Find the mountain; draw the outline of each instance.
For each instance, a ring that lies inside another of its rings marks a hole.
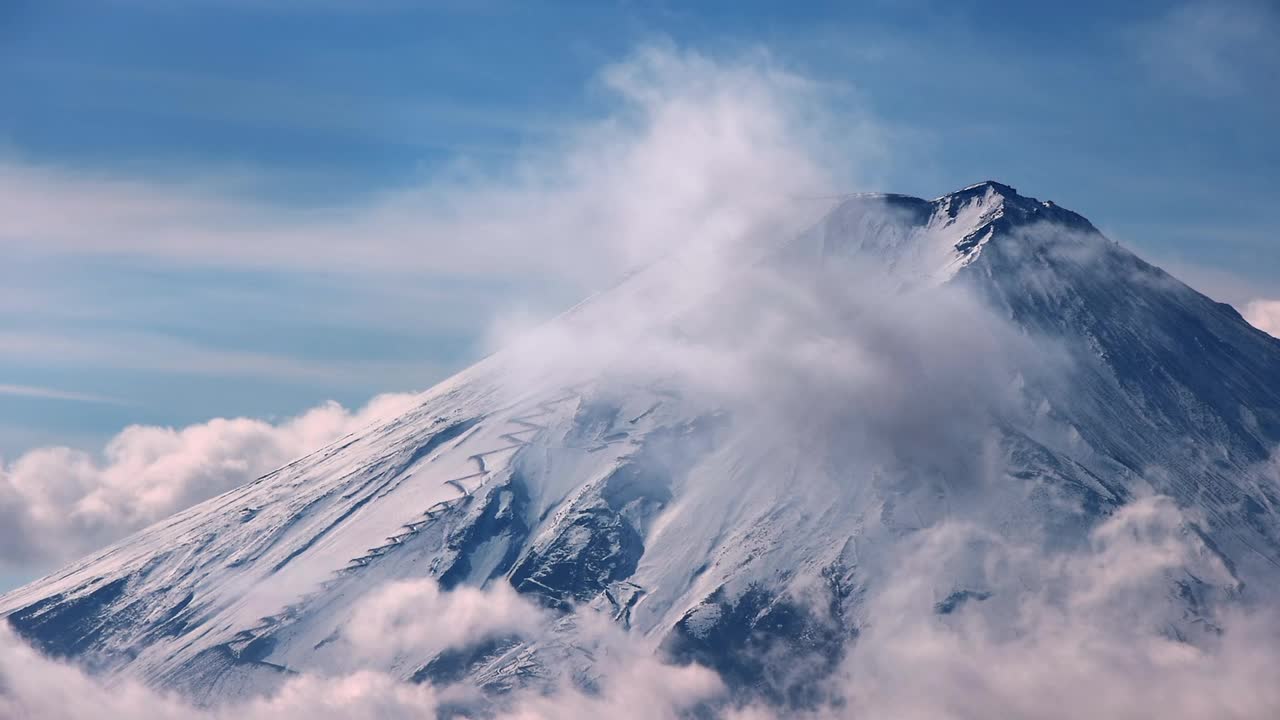
[[[1168,634],[1183,639],[1216,627],[1216,603],[1266,603],[1280,596],[1280,488],[1266,473],[1280,438],[1280,341],[1252,328],[1230,306],[1212,301],[1104,237],[1083,216],[988,181],[933,200],[886,194],[852,195],[802,233],[711,248],[692,242],[423,395],[416,409],[356,433],[1,598],[0,611],[20,634],[50,655],[75,659],[105,676],[129,676],[209,702],[269,691],[294,672],[342,672],[354,662],[345,632],[355,608],[388,581],[432,577],[442,589],[507,584],[556,618],[547,635],[504,634],[427,653],[379,660],[381,669],[413,682],[471,682],[492,694],[562,678],[589,684],[594,657],[574,638],[580,614],[599,610],[649,650],[675,663],[697,662],[715,669],[728,685],[777,705],[808,706],[875,616],[870,598],[898,568],[899,548],[927,529],[958,518],[1048,553],[1078,550],[1116,511],[1152,494],[1170,498],[1184,514],[1178,530],[1196,549],[1183,568],[1167,576]],[[1037,578],[1003,576],[975,553],[936,571],[918,591],[941,618],[970,606],[995,608]]]

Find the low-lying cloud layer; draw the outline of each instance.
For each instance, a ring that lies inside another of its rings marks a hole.
[[[896,551],[894,573],[869,599],[873,618],[826,687],[827,699],[812,710],[785,714],[729,696],[715,674],[705,668],[664,664],[644,641],[584,609],[576,635],[597,657],[590,689],[568,681],[552,689],[524,690],[496,698],[487,712],[498,718],[677,718],[693,710],[738,720],[762,720],[782,717],[963,719],[989,717],[1052,719],[1077,717],[1264,720],[1280,709],[1280,689],[1271,677],[1280,656],[1280,626],[1272,614],[1229,610],[1216,614],[1199,644],[1187,643],[1169,631],[1173,604],[1163,601],[1171,580],[1186,579],[1187,566],[1211,577],[1217,559],[1205,553],[1195,536],[1182,531],[1184,518],[1167,498],[1144,497],[1100,525],[1079,551],[1046,554],[1030,547],[1009,544],[988,528],[949,522],[917,534]],[[5,629],[0,629],[0,717],[51,720],[158,718],[313,720],[317,718],[427,718],[464,710],[479,698],[471,688],[406,683],[372,669],[331,676],[297,675],[271,696],[202,710],[124,679],[105,685],[69,665],[41,657]],[[384,586],[355,611],[360,620],[350,636],[379,649],[419,642],[435,647],[463,641],[454,631],[465,627],[480,634],[518,632],[534,638],[548,632],[552,618],[507,588],[443,592],[425,580]],[[969,561],[976,550],[987,575],[984,590],[941,617],[929,588],[944,565]],[[420,601],[419,616],[405,612],[407,604]],[[437,621],[434,635],[426,625],[428,614]]]
[[[872,621],[846,660],[840,686],[850,717],[940,718],[1012,717],[1017,718],[1266,718],[1280,708],[1280,690],[1265,677],[1277,659],[1277,624],[1271,615],[1248,616],[1231,612],[1208,620],[1195,644],[1183,641],[1172,628],[1184,611],[1169,600],[1176,581],[1190,582],[1189,567],[1207,581],[1225,581],[1226,572],[1185,529],[1182,516],[1168,498],[1148,497],[1127,505],[1092,532],[1089,547],[1075,553],[1045,555],[1005,543],[984,528],[949,525],[930,531],[911,543],[887,586],[871,602]],[[945,619],[929,612],[928,583],[947,565],[961,560],[977,546],[983,547],[991,597],[974,597]]]
[[[188,507],[254,479],[340,437],[408,409],[414,403],[415,394],[389,394],[377,396],[359,410],[348,411],[333,401],[277,423],[248,418],[219,418],[182,428],[130,426],[111,439],[99,454],[63,447],[36,448],[0,467],[0,566],[28,570],[74,559]]]
[[[51,720],[121,720],[136,718],[211,720],[312,720],[322,719],[417,720],[445,716],[477,717],[463,708],[476,706],[480,696],[474,688],[407,683],[378,670],[359,670],[341,675],[298,674],[270,696],[251,700],[234,700],[212,708],[200,708],[124,678],[105,685],[74,666],[41,656],[0,624],[0,717]],[[481,715],[499,720],[585,720],[603,717],[631,720],[682,717],[695,706],[722,696],[723,686],[713,672],[696,666],[675,666],[662,663],[647,646],[633,640],[604,617],[585,617],[577,638],[597,652],[594,683],[589,689],[567,681],[541,690],[517,691]],[[487,591],[470,588],[442,593],[431,580],[388,583],[355,609],[355,619],[347,635],[362,662],[376,663],[358,653],[371,652],[433,651],[474,642],[488,635],[518,632],[533,637],[546,633],[550,617],[506,586]]]

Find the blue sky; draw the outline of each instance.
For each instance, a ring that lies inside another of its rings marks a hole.
[[[484,353],[493,318],[514,308],[538,316],[566,306],[593,284],[515,259],[490,272],[454,252],[472,242],[465,234],[413,243],[414,229],[398,222],[391,250],[381,245],[385,218],[446,182],[455,191],[558,152],[586,123],[608,123],[617,101],[600,85],[601,70],[654,43],[719,59],[755,53],[827,90],[826,121],[858,138],[857,173],[832,193],[878,189],[932,197],[988,177],[1080,211],[1113,236],[1217,297],[1238,304],[1280,297],[1280,253],[1275,216],[1280,177],[1280,12],[1268,3],[1094,2],[1064,4],[980,2],[742,3],[582,3],[133,0],[74,2],[16,0],[0,5],[0,434],[0,456],[11,459],[34,447],[55,444],[91,449],[129,423],[183,426],[217,416],[289,417],[330,398],[355,407],[378,392],[425,388]]]

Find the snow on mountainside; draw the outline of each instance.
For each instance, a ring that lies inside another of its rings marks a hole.
[[[1180,530],[1196,550],[1168,580],[1169,633],[1182,638],[1215,626],[1215,601],[1264,602],[1280,593],[1280,492],[1263,470],[1280,439],[1280,342],[1106,239],[1082,216],[989,181],[931,201],[896,195],[853,195],[798,238],[709,250],[693,243],[571,311],[545,329],[425,393],[414,411],[353,435],[1,598],[0,609],[20,634],[51,655],[75,657],[102,674],[135,676],[208,702],[271,690],[291,672],[349,670],[354,652],[345,630],[357,605],[387,580],[431,577],[444,589],[507,583],[560,618],[550,636],[503,635],[433,653],[381,659],[382,669],[411,681],[470,681],[492,691],[589,673],[593,656],[573,640],[576,613],[598,609],[663,658],[708,665],[731,685],[775,703],[806,705],[874,617],[868,598],[893,570],[895,549],[921,530],[955,517],[996,529],[1001,537],[1054,551],[1079,547],[1117,509],[1152,493],[1171,497],[1186,514]],[[1026,568],[997,573],[978,553],[940,569],[920,591],[939,616],[1012,602],[1010,590],[1049,582]]]

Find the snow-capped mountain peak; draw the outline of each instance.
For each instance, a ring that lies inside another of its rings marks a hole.
[[[1052,203],[1020,195],[1013,187],[994,181],[985,181],[929,201],[909,196],[889,194],[861,194],[847,198],[815,229],[824,254],[865,258],[876,271],[885,271],[908,280],[933,284],[945,282],[980,257],[986,244],[998,235],[1005,242],[1016,242],[1029,236],[1021,231],[1041,223],[1082,236],[1100,236],[1092,224],[1081,216]]]
[[[1280,494],[1255,473],[1280,440],[1280,343],[1251,328],[1237,315],[1107,241],[1080,215],[989,181],[931,200],[898,195],[851,196],[799,238],[780,238],[765,259],[801,268],[735,294],[731,275],[709,292],[675,296],[698,307],[662,308],[674,330],[615,339],[596,363],[569,363],[598,349],[582,325],[622,326],[626,309],[658,299],[675,266],[659,263],[552,323],[548,334],[467,370],[423,395],[419,407],[175,516],[79,563],[0,598],[0,613],[46,653],[78,657],[101,672],[137,677],[208,701],[268,690],[292,672],[350,670],[353,650],[347,627],[361,601],[388,581],[427,577],[443,588],[508,586],[558,619],[549,637],[512,635],[387,659],[380,669],[412,682],[464,680],[494,691],[574,675],[592,660],[572,639],[578,612],[598,612],[670,660],[707,664],[729,684],[773,702],[802,705],[874,618],[868,600],[894,569],[895,548],[954,517],[986,525],[1004,541],[1058,550],[1085,544],[1097,525],[1139,496],[1161,494],[1188,511],[1182,534],[1196,541],[1197,554],[1171,583],[1173,633],[1213,625],[1208,601],[1221,595],[1267,598],[1280,587]],[[939,570],[916,590],[941,618],[969,605],[998,606],[1037,584],[1034,577],[1002,575],[978,554]],[[562,371],[549,382],[515,372],[555,337]],[[892,277],[901,293],[876,294],[871,306],[849,288],[869,273]]]

